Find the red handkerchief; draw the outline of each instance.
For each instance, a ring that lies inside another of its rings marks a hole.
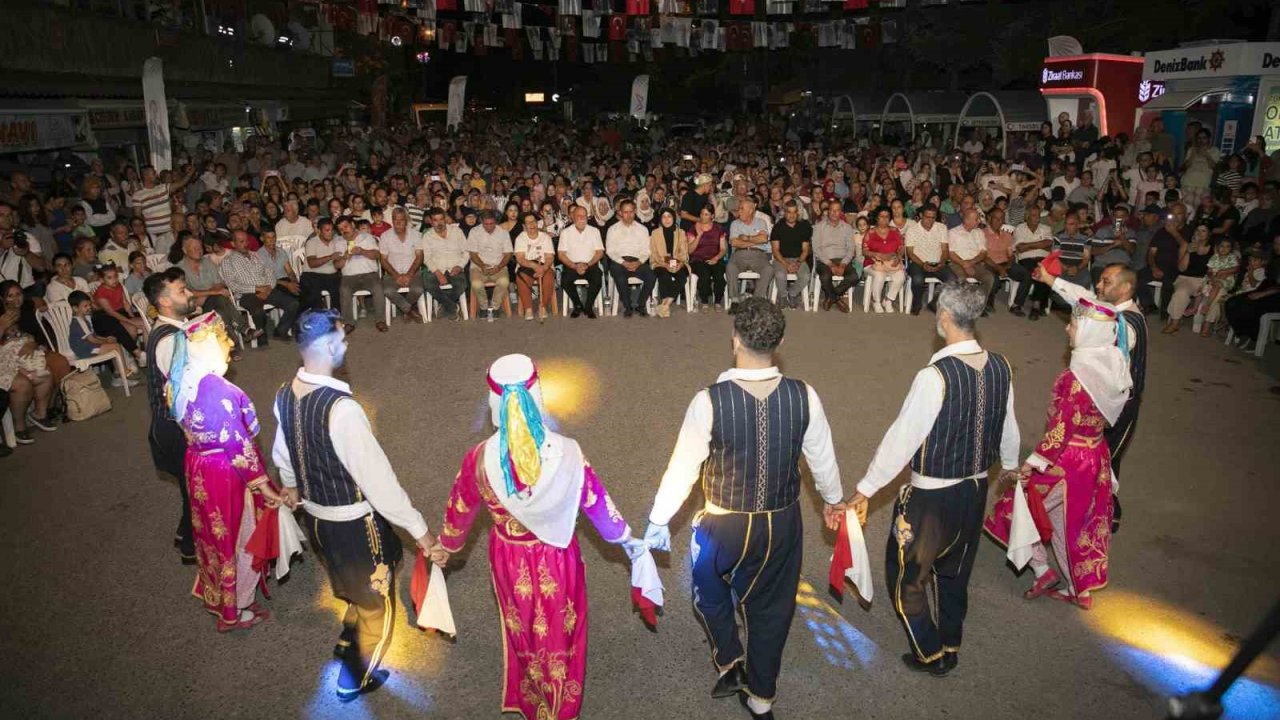
[[[1054,250],[1041,261],[1040,265],[1046,273],[1055,278],[1059,277],[1062,272],[1062,267],[1060,258],[1061,254],[1061,250]]]
[[[647,627],[651,630],[656,631],[657,621],[657,605],[647,598],[639,587],[631,587],[631,596],[634,608],[638,611]]]
[[[1052,523],[1047,513],[1041,494],[1032,486],[1028,483],[1025,493],[1030,513],[1042,543],[1048,544],[1051,540],[1053,528]]]
[[[841,522],[838,530],[833,554],[829,571],[829,583],[831,591],[839,600],[843,601],[845,574],[852,566],[852,553],[849,545],[847,523]]]
[[[421,614],[429,585],[429,577],[426,564],[426,558],[420,547],[417,552],[414,567],[411,578],[410,590],[416,614]]]
[[[278,508],[266,508],[259,519],[253,532],[246,545],[246,550],[253,558],[252,566],[255,571],[263,573],[273,560],[277,559],[279,552],[279,520],[277,516]]]

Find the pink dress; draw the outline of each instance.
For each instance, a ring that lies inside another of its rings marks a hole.
[[[240,610],[252,603],[262,578],[252,567],[252,557],[243,549],[266,505],[261,495],[251,494],[252,513],[245,513],[248,484],[267,477],[255,439],[259,427],[253,402],[236,386],[218,375],[210,374],[200,381],[196,397],[188,403],[180,423],[188,440],[185,464],[190,500],[198,570],[192,594],[203,600],[205,608],[227,623],[237,622]]]
[[[584,566],[576,537],[564,550],[543,543],[505,510],[493,492],[485,473],[483,441],[467,454],[452,489],[440,537],[441,544],[452,553],[460,550],[482,504],[493,518],[489,541],[489,561],[504,637],[504,688],[501,712],[519,713],[527,720],[573,720],[579,717],[583,698],[587,645],[587,602]],[[579,504],[602,537],[612,542],[620,538],[628,527],[588,463]]]
[[[1108,447],[1102,435],[1107,422],[1071,370],[1067,369],[1060,374],[1055,382],[1044,435],[1034,453],[1050,463],[1045,472],[1033,472],[1026,486],[1028,492],[1037,492],[1043,500],[1053,525],[1055,557],[1060,567],[1069,574],[1071,589],[1077,594],[1104,587],[1108,580],[1108,558],[1113,509],[1111,495],[1111,460]],[[1008,544],[1013,504],[1013,491],[1011,487],[998,499],[984,525],[985,530],[1004,546]]]

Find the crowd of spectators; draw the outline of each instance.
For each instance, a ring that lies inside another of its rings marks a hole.
[[[1037,321],[1051,309],[1052,297],[1030,272],[1048,253],[1058,251],[1066,280],[1089,287],[1108,264],[1123,263],[1138,272],[1140,301],[1172,335],[1189,316],[1202,336],[1233,330],[1237,344],[1252,345],[1261,315],[1280,310],[1280,159],[1255,136],[1241,153],[1222,157],[1208,129],[1191,122],[1182,146],[1156,121],[1129,136],[1101,137],[1087,112],[1074,123],[1064,115],[1004,158],[978,133],[953,150],[832,131],[795,133],[767,119],[729,118],[681,132],[658,122],[644,128],[619,120],[572,124],[537,118],[476,117],[454,132],[405,126],[380,131],[351,127],[176,153],[173,171],[94,159],[78,180],[38,185],[27,171],[12,172],[0,189],[0,269],[6,311],[0,316],[0,389],[22,444],[34,441],[29,428],[52,429],[46,406],[54,385],[35,369],[34,353],[46,354],[53,379],[67,370],[48,346],[38,311],[68,302],[78,324],[73,352],[117,352],[129,369],[144,360],[139,347],[145,304],[132,302],[148,274],[174,265],[181,268],[201,310],[218,312],[237,337],[236,355],[290,335],[293,317],[302,309],[332,304],[356,325],[362,312],[380,333],[395,310],[407,323],[422,322],[424,308],[445,319],[515,317],[547,321],[564,295],[573,317],[596,318],[602,291],[622,316],[669,315],[675,302],[717,313],[749,292],[783,305],[850,313],[851,289],[865,283],[866,306],[875,313],[922,312],[937,281],[979,282],[993,312],[997,293],[1007,287],[1010,313]]]

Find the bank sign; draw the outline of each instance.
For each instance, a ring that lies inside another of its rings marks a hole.
[[[1145,55],[1144,80],[1164,80],[1280,74],[1280,43],[1237,43],[1236,44],[1210,45],[1149,53]]]

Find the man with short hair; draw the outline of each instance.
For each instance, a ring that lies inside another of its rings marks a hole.
[[[568,296],[573,307],[572,317],[578,317],[584,314],[589,318],[596,319],[595,302],[602,285],[602,273],[600,264],[605,254],[604,246],[598,229],[589,225],[586,209],[576,205],[570,209],[572,224],[560,231],[557,257],[562,264],[561,287]],[[579,295],[577,281],[586,280],[587,290],[585,300]]]
[[[907,465],[911,468],[910,483],[900,491],[893,510],[886,556],[886,578],[895,611],[906,630],[912,653],[901,656],[908,669],[942,677],[956,667],[967,606],[967,588],[981,532],[991,466],[999,460],[1002,480],[1016,478],[1020,438],[1014,410],[1014,393],[1009,362],[1001,355],[984,350],[976,340],[976,320],[985,313],[986,294],[970,284],[952,282],[943,287],[938,296],[936,330],[945,342],[944,348],[933,355],[928,366],[917,373],[898,416],[882,440],[849,505],[864,523],[870,497],[891,483]],[[930,586],[936,607],[929,608]]]
[[[264,333],[259,339],[259,347],[265,348],[267,344],[266,335],[268,317],[265,306],[270,304],[281,311],[280,319],[274,331],[274,336],[280,340],[287,340],[299,307],[298,299],[277,284],[274,271],[263,265],[256,254],[249,251],[249,234],[243,230],[235,230],[231,240],[231,252],[225,256],[220,266],[220,273],[224,283],[236,299],[240,307],[249,313],[257,329]]]
[[[374,327],[380,332],[387,332],[389,328],[383,319],[385,296],[379,270],[380,256],[377,239],[367,232],[357,232],[355,220],[346,215],[337,222],[338,230],[346,244],[346,255],[344,264],[340,267],[340,306],[345,317],[350,317],[353,324],[358,318],[358,299],[353,294],[358,291],[370,292],[372,300],[372,313],[377,319]]]
[[[468,232],[466,245],[471,261],[469,275],[470,287],[477,304],[478,314],[484,313],[489,321],[493,321],[496,308],[504,305],[504,299],[508,298],[510,278],[506,269],[514,253],[512,240],[508,232],[497,224],[497,216],[492,210],[486,210],[481,215],[481,223]],[[492,285],[492,300],[487,293],[486,282]]]
[[[181,497],[180,519],[172,542],[184,565],[194,565],[197,561],[191,521],[191,514],[185,467],[187,443],[184,432],[172,416],[166,394],[174,351],[175,337],[183,334],[185,318],[194,308],[191,295],[186,286],[184,271],[177,267],[172,267],[162,272],[153,274],[143,282],[143,291],[157,315],[146,343],[146,384],[150,410],[149,447],[156,473],[163,481],[176,481]]]
[[[681,228],[687,231],[693,228],[697,221],[702,208],[706,205],[711,203],[710,195],[713,187],[713,177],[707,173],[701,173],[694,178],[694,187],[686,192],[681,200],[680,211]]]
[[[1046,310],[1047,288],[1031,281],[1031,272],[1049,253],[1053,244],[1053,235],[1048,225],[1042,222],[1039,211],[1033,208],[1026,215],[1023,223],[1015,227],[1013,245],[1016,262],[1009,269],[1010,276],[1019,283],[1013,304],[1010,310],[1011,314],[1021,317],[1025,314],[1024,306],[1029,297],[1031,302],[1030,321],[1038,321]]]
[[[1089,238],[1080,231],[1080,221],[1077,213],[1070,213],[1065,219],[1064,231],[1054,238],[1053,249],[1059,252],[1062,265],[1062,279],[1087,288],[1092,284],[1089,273],[1091,251]]]
[[[760,277],[756,280],[753,296],[766,299],[769,295],[769,286],[774,274],[769,243],[770,226],[762,213],[756,211],[758,201],[754,195],[746,195],[739,199],[736,219],[731,223],[729,232],[730,244],[733,251],[730,255],[726,270],[729,296],[732,303],[729,313],[733,313],[742,295],[738,277],[740,273],[748,271],[757,273]]]
[[[911,315],[919,315],[926,295],[926,279],[935,279],[945,283],[954,277],[947,267],[949,230],[943,223],[938,221],[939,209],[929,203],[920,209],[918,222],[908,224],[905,235],[905,246],[909,261],[907,271],[911,285]],[[929,311],[935,311],[936,296],[929,303]]]
[[[785,334],[786,320],[781,310],[762,297],[741,300],[732,333],[735,367],[721,374],[715,384],[697,393],[687,409],[674,450],[655,497],[644,539],[651,547],[670,552],[670,523],[700,479],[706,506],[695,516],[692,543],[693,602],[710,638],[713,661],[721,674],[711,693],[714,698],[737,696],[756,720],[771,719],[783,652],[795,611],[803,545],[800,458],[804,458],[822,501],[825,527],[835,530],[844,510],[839,469],[823,404],[811,385],[781,375],[774,356]],[[739,638],[737,616],[742,618],[743,639]]]
[[[986,235],[980,225],[977,208],[968,207],[963,209],[961,215],[962,223],[948,231],[947,249],[951,273],[960,281],[976,280],[981,286],[985,297],[989,297],[995,282],[995,276],[986,264]]]
[[[636,312],[642,317],[647,315],[647,304],[656,282],[656,275],[649,263],[651,249],[649,232],[644,225],[635,220],[635,202],[627,197],[618,206],[618,221],[608,228],[604,247],[611,261],[610,270],[614,282],[616,301],[620,303],[625,317],[630,317]],[[632,278],[641,280],[638,298],[632,301],[632,286],[627,281]]]
[[[341,276],[337,273],[346,262],[345,243],[334,237],[334,221],[329,218],[322,218],[316,222],[315,233],[305,243],[305,266],[299,276],[299,281],[302,293],[302,304],[305,309],[319,309],[325,307],[324,293],[328,294],[330,303],[334,302],[339,294]]]
[[[779,292],[780,305],[794,309],[800,306],[802,295],[808,287],[810,277],[809,260],[813,230],[809,222],[799,219],[799,207],[794,200],[785,203],[782,221],[776,224],[770,234],[773,260],[780,271]],[[787,275],[794,275],[796,279],[790,282]]]
[[[1090,241],[1091,265],[1091,282],[1096,285],[1105,268],[1113,264],[1129,265],[1136,247],[1133,238],[1134,234],[1129,224],[1129,207],[1118,203],[1112,210],[1112,215],[1109,222],[1096,229]]]
[[[850,309],[844,295],[859,281],[860,269],[855,262],[858,252],[854,242],[854,230],[843,218],[843,213],[839,202],[830,201],[823,218],[813,227],[812,246],[822,294],[822,308],[827,311],[834,306],[841,312],[848,313]],[[838,286],[834,284],[834,277],[842,278]]]
[[[277,240],[292,248],[298,247],[308,239],[315,231],[312,223],[307,217],[300,215],[298,200],[289,199],[284,201],[283,216],[275,224],[275,231]]]
[[[171,183],[159,183],[157,170],[151,165],[144,165],[141,170],[142,187],[134,190],[131,197],[135,211],[143,217],[147,231],[152,237],[155,253],[167,254],[174,241],[171,224],[172,212],[171,196],[193,179],[195,171],[194,165],[187,165],[181,178]]]
[[[13,212],[0,216],[0,280],[14,280],[25,292],[35,284],[34,269],[44,270],[48,266],[43,257],[31,251],[31,242],[25,235],[19,243],[15,228],[16,218]]]
[[[391,214],[392,224],[378,239],[383,275],[382,279],[384,294],[401,314],[405,322],[422,322],[423,318],[416,307],[424,292],[423,278],[420,272],[423,264],[423,246],[421,234],[410,226],[408,211],[396,205]],[[459,232],[458,250],[466,255],[461,246],[465,241]],[[400,289],[408,289],[403,294]]]
[[[440,208],[431,208],[426,215],[429,226],[421,235],[423,267],[425,271],[422,281],[427,292],[441,305],[444,316],[454,320],[462,317],[460,303],[467,293],[467,279],[464,269],[470,257],[467,248],[467,241],[458,225],[448,223],[447,215]]]

